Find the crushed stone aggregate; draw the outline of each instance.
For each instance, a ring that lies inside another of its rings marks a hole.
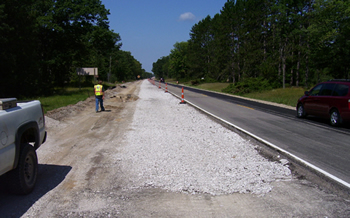
[[[205,193],[215,195],[238,193],[266,194],[274,187],[270,184],[275,181],[293,179],[286,159],[280,162],[272,162],[259,155],[254,144],[209,118],[189,105],[179,103],[179,99],[154,86],[146,80],[141,85],[139,97],[131,128],[123,138],[128,146],[124,146],[120,156],[116,155],[116,160],[120,160],[123,169],[131,174],[129,188],[135,189],[147,187],[155,187],[175,192],[183,192],[192,194],[199,193]]]

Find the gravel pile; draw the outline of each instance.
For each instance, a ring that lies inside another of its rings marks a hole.
[[[123,169],[130,174],[129,188],[158,187],[169,191],[191,193],[205,193],[216,195],[235,193],[244,193],[265,194],[273,188],[271,182],[291,179],[291,172],[285,163],[271,162],[259,155],[255,149],[255,145],[210,119],[206,116],[190,106],[185,104],[179,104],[180,100],[158,88],[145,80],[141,86],[136,109],[131,127],[124,139],[126,144],[120,156]]]

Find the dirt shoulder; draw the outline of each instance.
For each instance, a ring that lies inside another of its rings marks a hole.
[[[309,181],[295,179],[288,181],[274,181],[272,191],[265,195],[245,194],[235,194],[214,196],[207,194],[189,194],[166,191],[160,188],[148,187],[133,189],[128,186],[130,176],[128,171],[122,170],[121,165],[123,150],[128,144],[125,134],[133,128],[131,124],[135,110],[142,81],[125,84],[126,88],[118,87],[112,90],[107,90],[104,104],[107,111],[95,113],[95,98],[90,98],[85,101],[49,112],[46,119],[48,135],[48,141],[38,150],[39,168],[38,183],[34,192],[27,196],[13,196],[4,191],[0,192],[0,214],[5,217],[151,217],[291,217],[295,216],[320,217],[350,217],[349,201],[334,194],[321,189]]]

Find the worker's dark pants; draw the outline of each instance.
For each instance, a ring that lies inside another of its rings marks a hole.
[[[101,108],[101,111],[104,111],[105,109],[103,105],[103,101],[102,96],[100,97],[95,96],[96,104],[96,113],[99,109],[99,104]]]

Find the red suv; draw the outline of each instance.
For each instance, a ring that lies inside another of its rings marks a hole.
[[[308,115],[312,115],[329,119],[332,126],[338,126],[344,122],[350,121],[350,80],[329,80],[331,81],[323,82],[318,84],[313,88],[309,91],[305,91],[305,95],[301,97],[298,101],[296,109],[297,111],[297,117],[302,118]]]

